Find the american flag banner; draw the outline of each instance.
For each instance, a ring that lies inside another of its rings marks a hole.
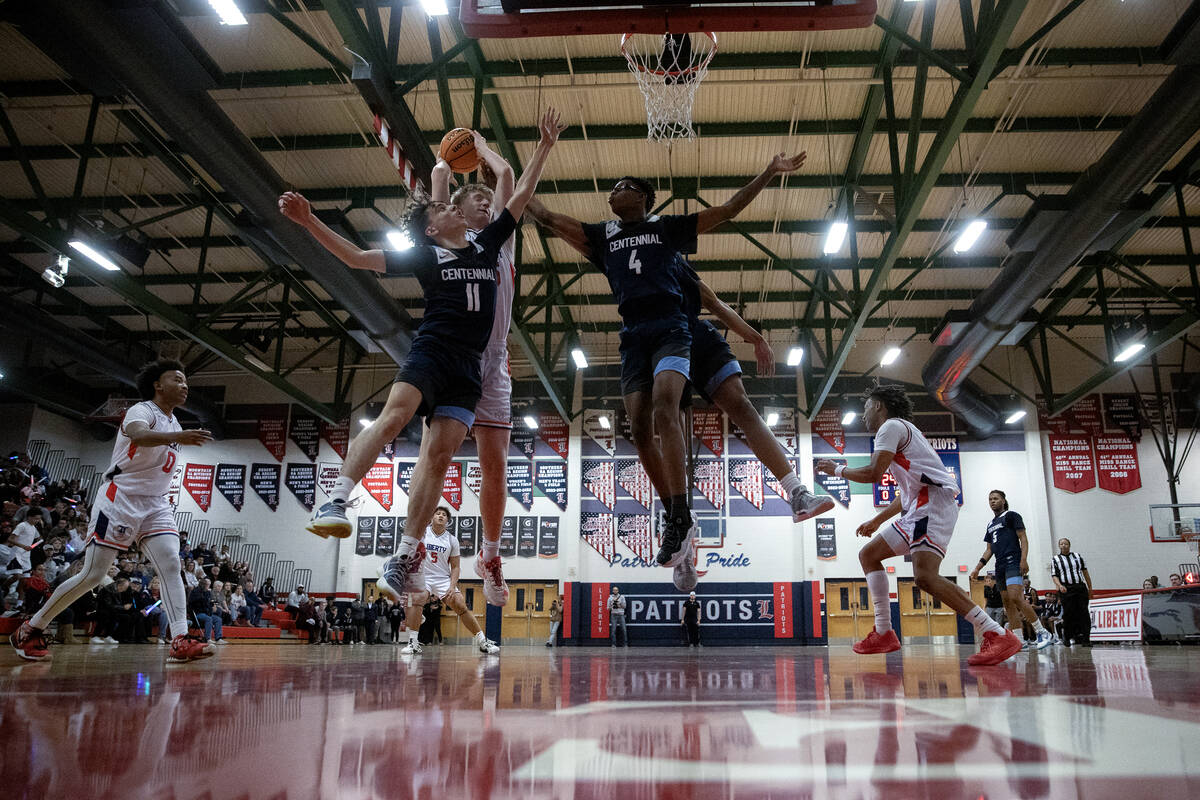
[[[730,484],[752,504],[758,509],[763,509],[763,464],[756,459],[731,459],[729,463],[729,472]]]
[[[783,499],[788,500],[788,495],[779,480],[764,467],[764,480],[766,487]],[[798,475],[798,461],[794,459],[788,459],[789,463]]]
[[[616,550],[614,530],[614,514],[602,512],[583,512],[581,516],[581,537],[591,546],[610,564],[616,559]]]
[[[724,462],[720,459],[701,458],[695,461],[693,484],[713,506],[719,511],[724,507],[726,498]]]
[[[613,461],[605,460],[583,460],[582,465],[583,486],[606,506],[610,509],[614,508],[615,498],[615,474]]]
[[[652,537],[651,516],[647,514],[617,514],[617,538],[623,544],[645,565],[650,566],[654,564],[655,545]]]
[[[413,170],[402,149],[396,141],[392,138],[390,129],[386,121],[377,113],[374,117],[374,129],[384,147],[405,184],[410,191],[415,191],[420,182]]]
[[[625,490],[646,509],[652,509],[654,493],[649,477],[639,459],[619,459],[616,463],[616,479]]]

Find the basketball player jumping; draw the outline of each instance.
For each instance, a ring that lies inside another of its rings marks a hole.
[[[348,496],[375,461],[385,444],[399,434],[416,413],[427,417],[429,428],[411,483],[407,530],[398,543],[396,555],[384,563],[392,586],[405,586],[407,573],[418,570],[421,560],[418,544],[438,502],[447,466],[473,423],[481,390],[480,361],[490,339],[495,317],[498,257],[533,193],[547,157],[563,128],[558,113],[549,108],[540,123],[540,143],[502,213],[475,236],[470,238],[462,209],[440,201],[415,202],[406,213],[406,227],[415,246],[405,251],[362,250],[329,229],[312,212],[307,199],[290,191],[279,198],[280,212],[309,231],[319,243],[352,268],[416,276],[424,289],[425,311],[408,356],[400,370],[380,416],[352,442],[328,502],[313,513],[309,531],[345,539],[353,529],[346,513]]]
[[[938,574],[959,513],[957,479],[945,467],[934,449],[912,422],[912,404],[901,387],[882,385],[868,391],[863,416],[867,428],[875,433],[873,455],[869,466],[852,468],[823,459],[818,462],[816,471],[861,483],[877,483],[886,471],[897,481],[897,499],[857,529],[858,536],[871,536],[884,522],[899,514],[901,518],[874,536],[859,554],[875,612],[875,629],[852,647],[858,653],[886,653],[900,649],[900,643],[891,625],[888,583],[882,560],[911,553],[914,577],[918,587],[954,610],[972,624],[983,639],[980,651],[967,659],[970,665],[996,665],[1022,649],[1020,640],[989,617],[961,588]]]
[[[166,497],[175,468],[180,445],[200,446],[213,440],[208,430],[183,430],[173,411],[187,402],[188,386],[181,362],[162,358],[143,367],[135,380],[143,401],[127,409],[114,443],[113,460],[94,506],[82,571],[60,585],[43,606],[9,638],[20,657],[37,661],[49,658],[44,631],[47,625],[77,599],[100,584],[117,556],[135,545],[148,556],[161,580],[161,596],[172,639],[167,660],[181,662],[212,656],[214,648],[202,638],[187,635],[186,598],[179,557],[180,543],[173,511]]]

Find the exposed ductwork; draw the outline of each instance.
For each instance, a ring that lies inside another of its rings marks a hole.
[[[375,276],[349,269],[278,212],[277,198],[289,186],[207,93],[217,87],[219,70],[162,0],[41,0],[21,4],[8,12],[21,25],[23,33],[97,94],[108,94],[118,85],[146,109],[166,134],[245,209],[248,221],[266,233],[286,255],[319,282],[332,298],[353,316],[388,355],[399,363],[408,355],[414,321],[384,290]]]
[[[1110,245],[1140,192],[1200,128],[1200,66],[1177,66],[1105,154],[1082,175],[1060,203],[1037,204],[1009,242],[1016,251],[995,281],[975,301],[969,310],[970,323],[945,347],[937,349],[923,369],[923,384],[940,403],[963,418],[974,435],[984,438],[996,432],[1002,421],[999,413],[980,391],[967,382],[967,376],[1080,257]]]

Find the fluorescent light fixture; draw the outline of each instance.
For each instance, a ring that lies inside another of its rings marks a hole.
[[[2,380],[5,376],[3,372],[0,372],[0,380]]]
[[[598,419],[598,423],[602,429],[606,430],[610,429],[611,425],[608,416],[602,414]]]
[[[421,4],[428,16],[441,16],[449,14],[446,0],[421,0]]]
[[[850,411],[846,411],[843,415],[841,422],[843,426],[849,425],[853,423],[857,416],[856,412]]]
[[[372,424],[374,420],[366,417],[362,417],[359,421],[360,425],[364,427],[368,427]]]
[[[533,430],[537,430],[539,426],[536,418],[532,415],[527,414],[523,418],[524,423],[528,429]]]
[[[1114,362],[1119,363],[1127,361],[1145,349],[1145,344],[1141,342],[1135,342],[1128,345],[1114,358]]]
[[[271,368],[265,363],[252,354],[247,353],[244,356],[247,362],[264,371],[270,372]]]
[[[583,350],[579,348],[575,348],[571,350],[571,356],[575,365],[579,369],[583,369],[588,367],[588,362],[585,354]]]
[[[1026,411],[1023,409],[1016,409],[1005,419],[1005,424],[1012,424],[1018,422],[1026,416]]]
[[[987,221],[980,219],[974,219],[964,229],[954,244],[953,249],[955,253],[962,253],[971,249],[987,227]]]
[[[900,357],[902,350],[898,347],[892,346],[886,350],[881,359],[881,366],[889,366],[895,362]]]
[[[797,366],[802,362],[804,351],[802,347],[794,346],[789,349],[786,358],[786,364],[789,366]]]
[[[775,412],[769,412],[765,420],[768,427],[774,427],[779,421],[779,414]]]
[[[848,226],[845,221],[836,221],[831,224],[827,233],[823,249],[824,254],[829,255],[835,254],[840,251],[846,237]]]
[[[83,241],[77,240],[73,240],[69,242],[69,246],[82,254],[103,268],[109,271],[119,271],[119,266],[114,262],[102,253],[96,250]]]
[[[220,18],[222,24],[227,25],[247,25],[247,20],[233,0],[208,0],[210,5]]]
[[[401,251],[407,250],[412,248],[413,244],[407,233],[399,230],[389,230],[386,234],[386,238],[394,250]]]

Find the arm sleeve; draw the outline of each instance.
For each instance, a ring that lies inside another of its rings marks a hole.
[[[489,253],[498,254],[502,246],[512,235],[516,228],[516,221],[506,207],[475,237],[475,241]]]
[[[431,248],[424,246],[416,246],[406,250],[383,250],[385,265],[384,274],[391,275],[414,275],[421,271],[434,265],[435,259]]]
[[[672,248],[682,253],[693,254],[697,249],[697,215],[692,213],[687,215],[671,215],[660,217],[664,227],[665,237]]]
[[[874,449],[888,452],[897,453],[903,440],[908,435],[905,426],[897,419],[888,419],[879,428],[874,438]]]
[[[1009,511],[1009,523],[1014,532],[1020,530],[1025,529],[1025,525],[1022,516],[1016,512]]]
[[[582,223],[581,227],[586,238],[591,254],[588,260],[606,274],[604,259],[607,223]]]

